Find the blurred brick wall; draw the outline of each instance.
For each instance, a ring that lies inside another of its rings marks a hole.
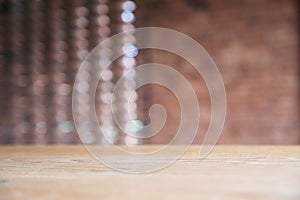
[[[299,14],[296,0],[231,0],[227,1],[211,0],[148,0],[144,1],[136,1],[138,5],[136,26],[159,26],[173,29],[184,33],[196,40],[206,49],[216,63],[223,77],[227,93],[227,116],[224,129],[219,143],[262,144],[299,144],[300,140],[299,127],[299,71]],[[77,47],[82,39],[87,42],[86,50],[91,50],[97,43],[100,36],[95,25],[97,14],[92,12],[85,17],[89,22],[87,27],[81,28],[76,25],[75,20],[77,8],[84,6],[89,10],[95,9],[96,0],[57,1],[28,1],[22,0],[16,1],[0,0],[1,5],[0,14],[0,101],[0,143],[35,143],[39,144],[60,143],[78,143],[77,134],[72,125],[71,101],[70,92],[64,100],[65,108],[58,107],[56,96],[60,94],[57,89],[61,85],[72,87],[77,67],[81,62],[76,53],[82,50]],[[173,67],[187,77],[197,94],[200,103],[201,115],[201,122],[198,136],[195,142],[200,144],[208,126],[210,118],[210,99],[204,82],[188,62],[170,53],[151,50],[141,51],[140,64],[149,61],[165,64]],[[169,91],[156,85],[150,85],[139,90],[139,116],[143,119],[148,108],[154,103],[159,103],[166,107],[168,118],[166,125],[160,134],[145,141],[145,143],[165,143],[171,140],[176,132],[180,121],[180,115],[179,104],[174,96]],[[53,67],[61,58],[57,56],[55,48],[59,48],[60,52],[68,58],[64,68],[60,67]],[[16,129],[13,113],[20,116],[20,112],[26,123],[22,130]],[[44,87],[42,96],[35,95],[32,89],[34,80],[37,84],[42,81]],[[4,2],[24,2],[19,6],[21,15],[10,15],[17,12],[13,6],[9,6]],[[41,123],[34,128],[35,116],[41,116],[47,124]],[[67,120],[54,119],[64,108]],[[119,25],[115,24],[115,14],[108,13],[112,20],[112,29],[117,29]],[[43,68],[35,72],[41,75],[37,81],[33,75],[35,65]],[[30,7],[33,3],[42,2],[42,9]],[[86,39],[75,33],[88,31],[89,35]],[[36,50],[41,53],[42,61],[33,54]],[[35,27],[42,32],[35,35],[31,34]],[[56,133],[57,128],[63,128],[64,134]],[[42,109],[32,102],[40,102]],[[18,63],[22,63],[22,70],[17,70],[21,67]],[[38,135],[35,131],[44,132]],[[17,130],[12,134],[12,128]],[[65,28],[60,27],[65,23]],[[14,48],[19,48],[18,53]],[[109,1],[113,4],[117,1]],[[22,85],[25,79],[25,87]]]
[[[265,144],[298,144],[300,140],[299,125],[299,48],[299,19],[296,0],[237,0],[221,1],[217,0],[201,1],[183,1],[165,0],[163,1],[150,1],[144,3],[143,15],[147,16],[149,26],[156,26],[170,28],[184,33],[196,40],[207,50],[216,63],[223,77],[227,94],[227,117],[222,135],[218,143]],[[207,129],[210,117],[210,101],[205,84],[189,64],[180,58],[169,53],[155,51],[152,57],[153,61],[165,64],[173,67],[186,76],[196,91],[200,102],[201,116],[201,124],[196,143],[200,143]],[[157,86],[149,86],[148,88],[153,93],[148,100],[149,106],[154,103],[160,103],[165,106],[169,117],[165,128],[149,142],[169,142],[177,130],[180,119],[179,106],[174,96],[166,90]]]

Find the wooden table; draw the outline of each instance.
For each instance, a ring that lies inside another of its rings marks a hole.
[[[153,200],[158,199],[226,199],[230,200],[237,199],[289,199],[300,200],[300,146],[216,146],[212,153],[204,160],[197,159],[199,146],[192,146],[184,156],[171,166],[154,173],[139,175],[126,174],[114,171],[100,164],[90,156],[82,146],[49,146],[45,147],[19,146],[1,146],[0,151],[0,200],[18,199],[71,199],[149,199]]]

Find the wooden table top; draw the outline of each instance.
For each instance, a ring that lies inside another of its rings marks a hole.
[[[199,146],[193,146],[176,162],[172,166],[150,174],[134,175],[117,172],[100,164],[81,146],[47,146],[43,147],[23,146],[1,146],[0,151],[0,200],[19,199],[80,199],[196,199],[226,199],[230,200],[237,199],[289,199],[300,200],[300,146],[216,146],[211,154],[204,160],[197,159]]]

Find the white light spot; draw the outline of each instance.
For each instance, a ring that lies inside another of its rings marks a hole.
[[[126,10],[122,12],[121,17],[122,21],[126,23],[132,23],[133,22],[135,18],[133,13],[130,11]]]
[[[123,51],[127,56],[132,58],[137,56],[138,54],[138,50],[136,46],[131,43],[125,43],[122,48]]]
[[[123,3],[122,6],[123,10],[134,11],[136,8],[136,4],[132,1],[127,1]]]
[[[124,56],[122,59],[122,63],[125,68],[130,68],[134,67],[135,63],[136,63],[134,58],[128,57],[129,56]]]

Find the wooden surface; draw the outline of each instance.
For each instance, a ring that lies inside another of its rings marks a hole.
[[[98,163],[80,146],[18,147],[7,146],[0,148],[0,200],[17,199],[62,199],[66,200],[81,199],[187,199],[226,199],[230,200],[237,199],[289,199],[300,200],[300,146],[217,146],[205,160],[197,160],[199,146],[192,146],[185,155],[170,167],[150,174],[133,175],[116,172]]]

